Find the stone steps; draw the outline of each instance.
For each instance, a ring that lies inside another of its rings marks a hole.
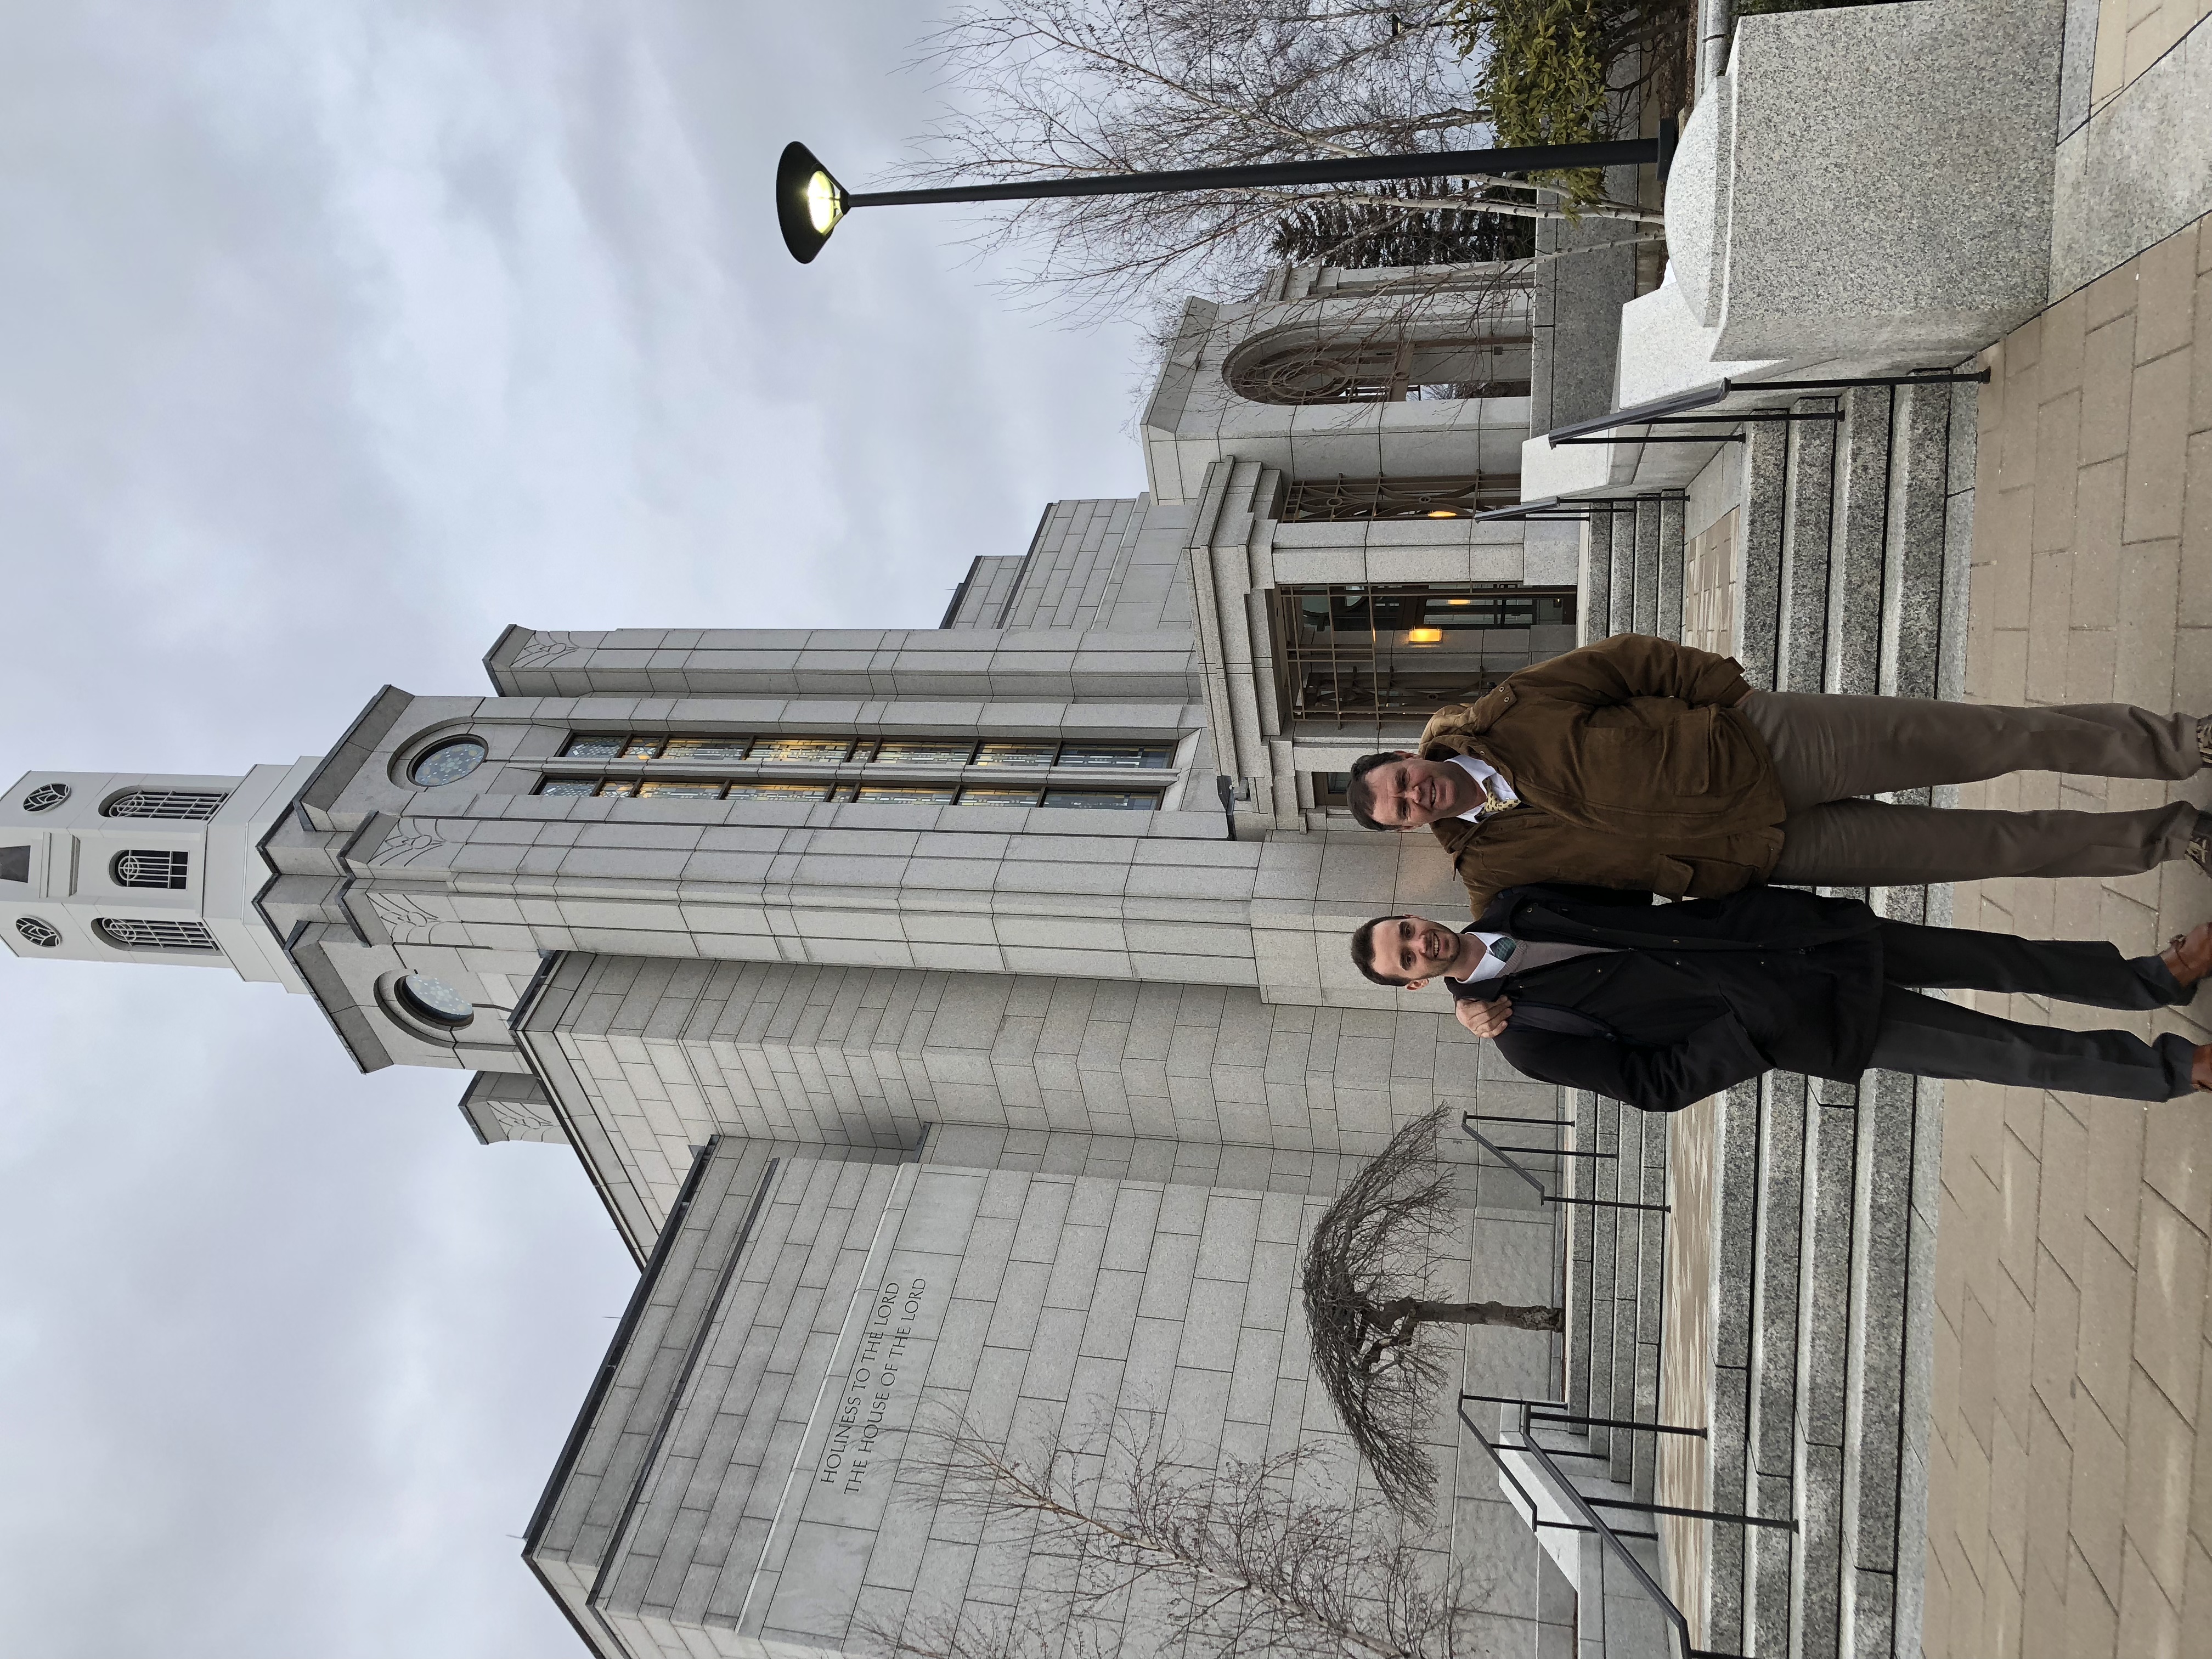
[[[1922,1442],[1929,1312],[1940,1086],[1875,1073],[1849,1086],[1777,1073],[1718,1101],[1712,1206],[1712,1370],[1705,1426],[1710,1507],[1797,1520],[1798,1534],[1713,1524],[1702,1597],[1705,1646],[1718,1651],[1835,1659],[1917,1653],[1925,1483],[1913,1472]],[[1747,431],[1735,651],[1753,684],[1781,690],[1931,696],[1955,688],[1971,491],[1973,387],[1857,388],[1798,400],[1802,411],[1839,411],[1842,420],[1753,424]],[[1568,1399],[1589,1414],[1656,1419],[1663,1231],[1658,1215],[1574,1206],[1569,1218]],[[1650,497],[1591,524],[1587,638],[1632,629],[1680,636],[1684,501]],[[1575,1195],[1665,1203],[1668,1121],[1577,1094],[1569,1101],[1581,1146],[1620,1153],[1617,1162],[1569,1160]],[[1651,1436],[1591,1433],[1615,1481],[1648,1498],[1655,1474]],[[1945,920],[1948,895],[1896,888],[1865,896],[1897,920]]]

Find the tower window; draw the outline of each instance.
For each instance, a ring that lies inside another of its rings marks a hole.
[[[103,817],[179,821],[203,821],[212,817],[228,798],[227,793],[216,792],[139,789],[126,792],[110,799],[101,809]]]
[[[113,884],[120,887],[179,890],[187,888],[189,856],[185,852],[154,849],[129,849],[117,854],[112,861],[111,872]]]
[[[30,856],[32,849],[28,845],[12,847],[0,847],[0,880],[27,884],[30,878]]]
[[[60,805],[70,797],[70,787],[61,782],[48,782],[38,786],[27,792],[21,803],[24,811],[33,813],[43,812]]]
[[[25,916],[17,919],[15,924],[17,933],[29,944],[38,948],[52,949],[59,944],[63,935],[58,928],[37,917]]]
[[[94,930],[110,944],[125,950],[143,951],[210,951],[218,948],[210,931],[200,921],[102,917],[94,920]]]
[[[421,787],[435,787],[458,781],[472,773],[488,756],[488,747],[481,738],[464,737],[441,743],[417,758],[409,770],[410,780]]]
[[[397,1000],[412,1015],[438,1025],[458,1029],[472,1022],[475,1008],[467,995],[451,985],[428,975],[411,973],[402,977],[396,985]]]

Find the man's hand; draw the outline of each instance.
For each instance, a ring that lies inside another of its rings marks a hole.
[[[1501,997],[1490,1000],[1468,1000],[1457,1001],[1455,1006],[1455,1018],[1464,1028],[1479,1038],[1492,1039],[1505,1030],[1511,1012],[1511,1004],[1509,999]]]

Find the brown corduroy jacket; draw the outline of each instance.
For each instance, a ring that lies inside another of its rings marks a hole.
[[[1480,823],[1449,817],[1431,826],[1455,863],[1478,914],[1500,890],[1542,882],[1646,890],[1670,898],[1720,896],[1763,880],[1780,855],[1785,807],[1764,740],[1734,705],[1751,690],[1735,660],[1653,637],[1622,634],[1516,672],[1476,702],[1444,708],[1427,722],[1418,751],[1433,761],[1466,754],[1486,760],[1503,773],[1523,804]]]

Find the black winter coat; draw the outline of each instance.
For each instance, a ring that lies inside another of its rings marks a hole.
[[[1497,1044],[1508,1062],[1526,1076],[1600,1094],[1647,1110],[1672,1111],[1775,1067],[1848,1080],[1864,1071],[1875,1038],[1884,983],[1878,918],[1864,902],[1762,885],[1723,896],[1654,906],[1644,895],[1587,888],[1528,885],[1501,891],[1473,927],[1526,940],[1610,946],[1615,953],[1583,957],[1454,989],[1461,1000],[1510,997],[1513,1012]]]

